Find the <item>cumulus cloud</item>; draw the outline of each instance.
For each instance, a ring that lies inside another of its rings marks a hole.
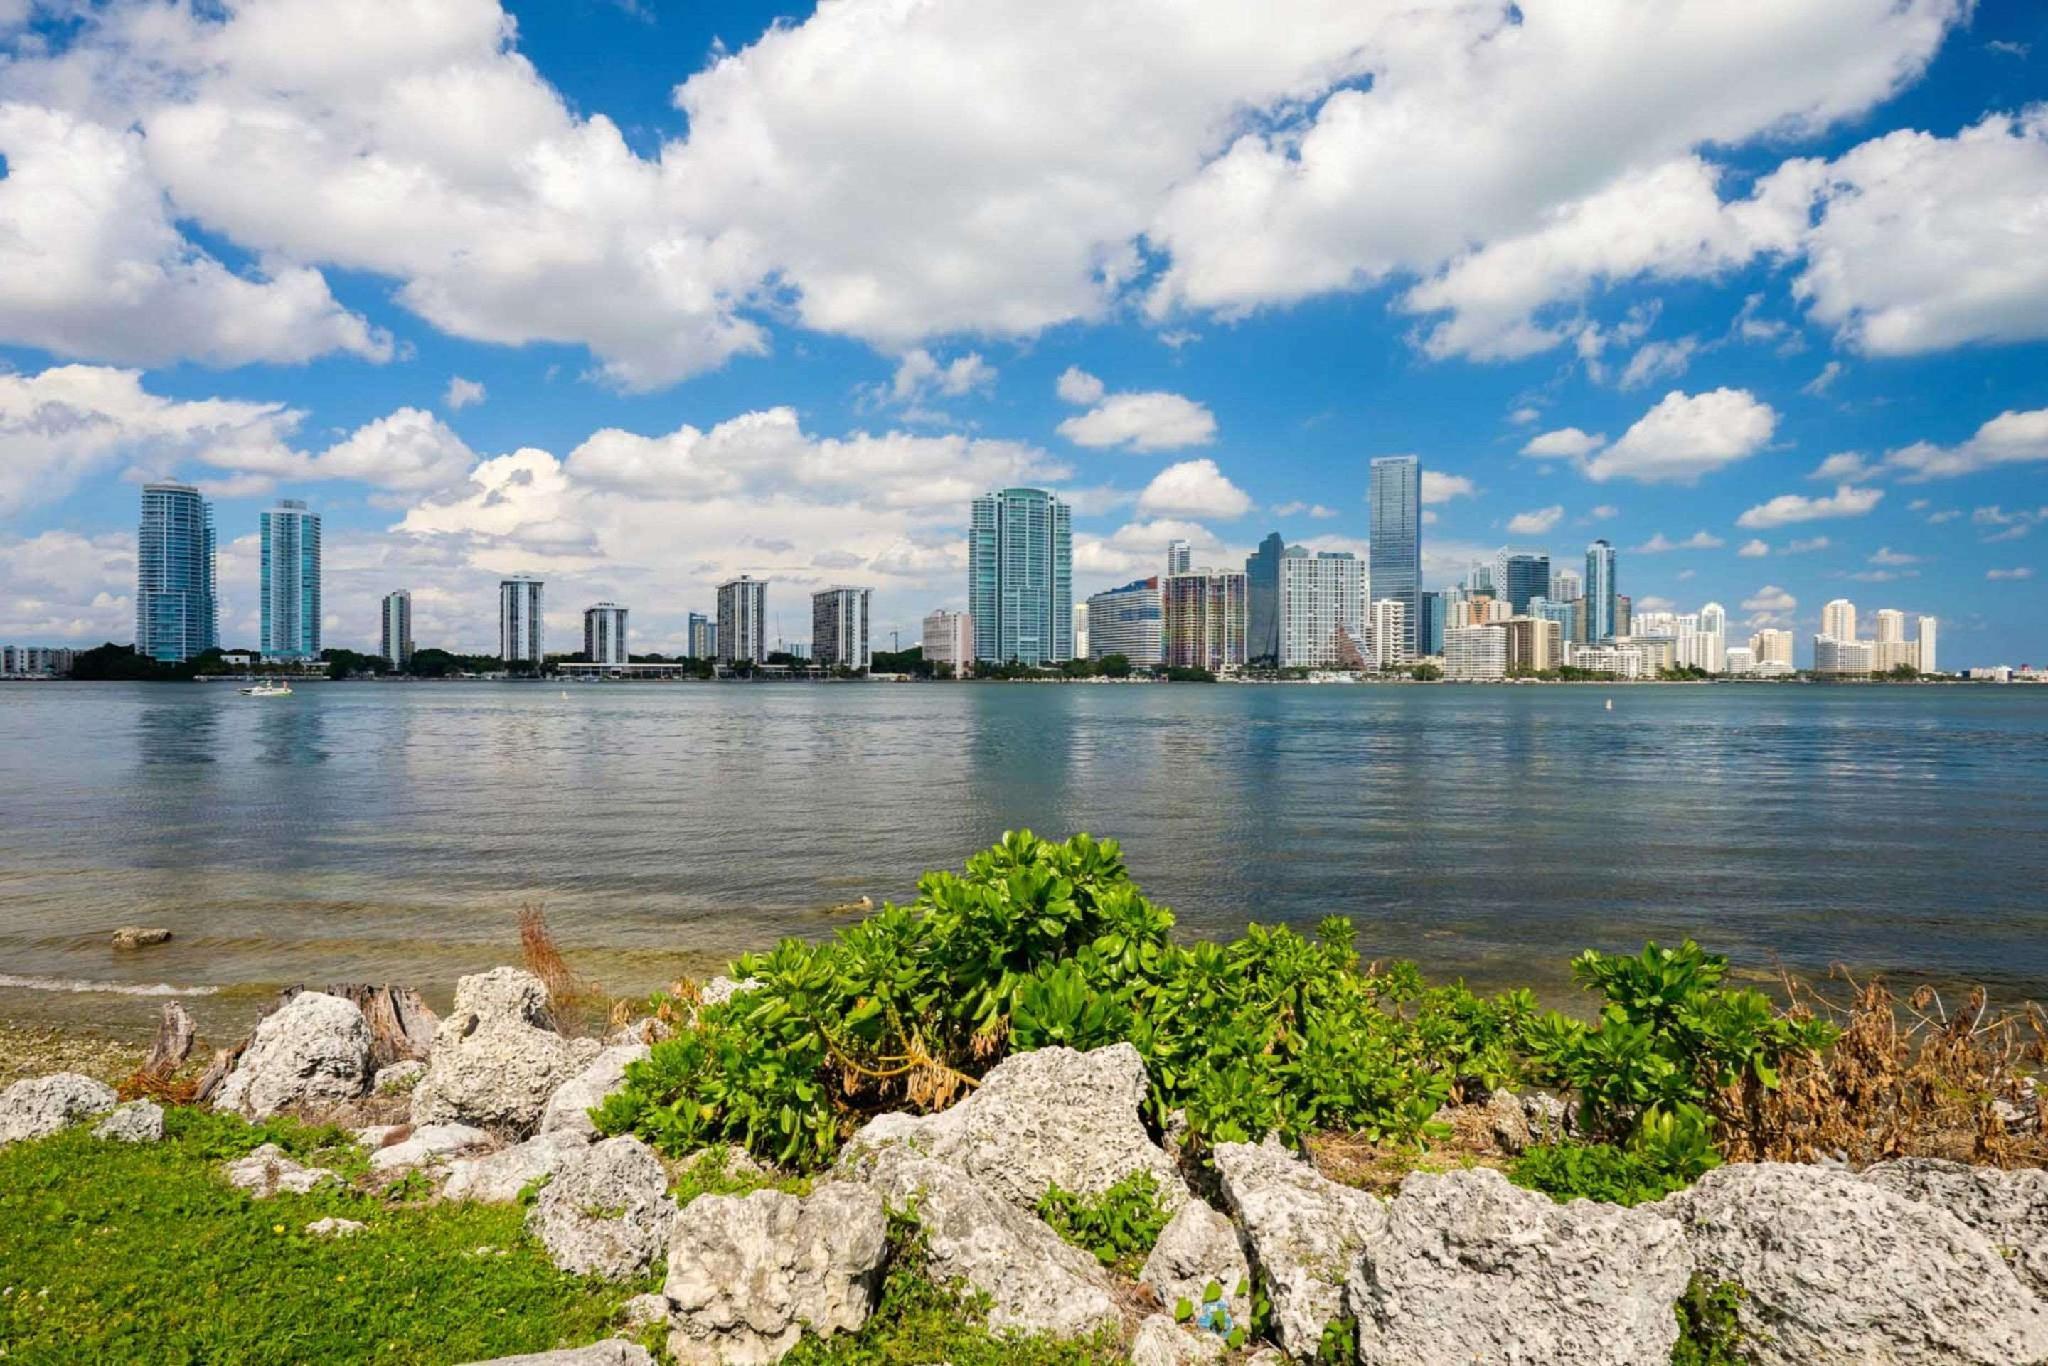
[[[1541,458],[1556,458],[1577,459],[1588,455],[1606,444],[1605,434],[1589,434],[1576,427],[1568,427],[1539,434],[1527,442],[1521,449],[1523,454]]]
[[[1271,510],[1276,517],[1288,517],[1304,515],[1314,519],[1321,520],[1333,519],[1339,515],[1336,510],[1320,504],[1312,504],[1299,501],[1291,501],[1273,506]]]
[[[1881,489],[1843,484],[1832,495],[1816,497],[1793,494],[1783,494],[1746,510],[1737,518],[1737,525],[1747,529],[1766,529],[1815,520],[1861,516],[1873,510],[1885,495]]]
[[[1511,517],[1506,528],[1512,534],[1530,536],[1542,535],[1554,528],[1564,517],[1564,509],[1560,504],[1521,512]]]
[[[1069,366],[1057,379],[1055,386],[1057,397],[1068,403],[1083,406],[1090,406],[1100,401],[1105,393],[1105,386],[1099,378],[1075,366]]]
[[[1784,588],[1774,585],[1766,585],[1740,603],[1744,611],[1782,616],[1796,611],[1798,599]]]
[[[1830,360],[1825,364],[1820,372],[1800,390],[1802,394],[1813,397],[1821,397],[1831,388],[1834,383],[1845,371],[1844,365],[1838,360]]]
[[[1792,540],[1785,546],[1785,553],[1794,554],[1814,552],[1830,548],[1832,543],[1829,537],[1824,536]]]
[[[1950,447],[1922,441],[1887,453],[1883,463],[1888,469],[1899,471],[1902,482],[1913,483],[1964,475],[1999,466],[2048,461],[2048,408],[2025,411],[2009,410],[1982,424],[1968,440]]]
[[[1460,497],[1471,497],[1477,494],[1477,487],[1468,476],[1447,473],[1426,469],[1422,473],[1420,500],[1424,505],[1439,505]]]
[[[1215,437],[1217,423],[1206,406],[1175,393],[1154,391],[1109,394],[1100,397],[1088,411],[1060,422],[1058,432],[1077,445],[1093,448],[1119,447],[1138,452],[1162,451],[1207,444]]]
[[[1873,476],[1879,472],[1858,452],[1839,452],[1828,456],[1808,475],[1809,479],[1824,482],[1857,482]]]
[[[1994,568],[1987,570],[1986,579],[1994,581],[2026,580],[2033,578],[2034,570],[2030,567],[2016,567],[2014,568]]]
[[[1697,338],[1688,337],[1672,341],[1651,342],[1640,348],[1630,360],[1619,380],[1619,386],[1624,389],[1637,388],[1655,380],[1682,374],[1688,367],[1694,354],[1700,349]]]
[[[1137,507],[1141,514],[1156,516],[1182,516],[1231,520],[1244,515],[1253,506],[1250,497],[1225,477],[1212,459],[1197,459],[1174,464],[1157,475],[1139,496]]]
[[[1870,555],[1867,562],[1877,565],[1897,567],[1920,563],[1923,557],[1903,552],[1894,551],[1886,545]]]
[[[456,376],[451,376],[443,400],[443,406],[452,411],[483,403],[486,397],[486,388],[483,383]]]
[[[1744,390],[1722,388],[1695,395],[1672,390],[1611,445],[1586,459],[1582,469],[1597,482],[1621,477],[1643,483],[1692,483],[1702,476],[1752,456],[1770,440],[1778,417],[1773,409]]]
[[[1681,541],[1673,541],[1660,532],[1656,533],[1646,542],[1633,548],[1635,553],[1652,554],[1683,550],[1715,549],[1726,545],[1724,540],[1704,530],[1700,530]]]
[[[1769,556],[1770,548],[1767,543],[1758,538],[1752,538],[1741,546],[1737,552],[1738,556],[1746,558],[1757,558]]]

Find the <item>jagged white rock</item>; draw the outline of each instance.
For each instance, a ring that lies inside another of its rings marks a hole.
[[[405,1059],[377,1070],[374,1076],[371,1090],[372,1094],[380,1096],[406,1094],[415,1088],[426,1072],[427,1064],[419,1059]]]
[[[272,1117],[287,1107],[330,1105],[362,1096],[370,1085],[372,1033],[362,1011],[351,1001],[324,993],[303,991],[259,1023],[249,1045],[221,1087],[215,1106],[257,1120]]]
[[[626,1044],[605,1047],[589,1065],[562,1084],[549,1100],[540,1121],[539,1132],[573,1131],[593,1140],[599,1135],[589,1112],[624,1085],[626,1066],[647,1056],[651,1050],[646,1044]]]
[[[1167,1314],[1153,1314],[1141,1323],[1128,1352],[1129,1366],[1188,1366],[1221,1360],[1227,1351],[1222,1341],[1213,1335],[1185,1330]]]
[[[0,1094],[0,1145],[48,1136],[78,1121],[113,1110],[119,1099],[112,1087],[77,1073],[58,1073],[17,1081]]]
[[[887,1251],[887,1214],[875,1191],[849,1183],[827,1183],[805,1198],[767,1189],[742,1196],[703,1195],[686,1207],[671,1239],[663,1291],[671,1310],[670,1352],[681,1366],[765,1366],[786,1356],[806,1330],[821,1337],[857,1330],[873,1312]]]
[[[588,1061],[588,1050],[579,1050],[553,1029],[544,985],[533,975],[517,968],[503,967],[459,980],[454,1007],[437,1028],[427,1070],[412,1093],[411,1117],[416,1124],[464,1123],[525,1136],[532,1134],[551,1096]]]
[[[588,1151],[589,1141],[577,1132],[563,1131],[539,1136],[516,1145],[476,1157],[460,1157],[450,1162],[442,1194],[445,1199],[497,1203],[513,1203],[527,1186],[543,1177],[550,1177],[566,1163]]]
[[[473,1126],[458,1124],[430,1124],[416,1127],[402,1140],[379,1147],[370,1156],[370,1167],[377,1171],[397,1171],[426,1166],[458,1154],[468,1153],[489,1147],[493,1141],[489,1133]]]
[[[1250,1267],[1235,1226],[1229,1218],[1200,1200],[1191,1199],[1168,1221],[1143,1266],[1140,1278],[1153,1288],[1161,1304],[1172,1310],[1182,1298],[1199,1313],[1205,1302],[1205,1292],[1212,1281],[1219,1287],[1232,1324],[1249,1326],[1251,1312]]]
[[[1245,1236],[1251,1259],[1265,1282],[1271,1303],[1274,1334],[1281,1348],[1299,1359],[1314,1356],[1326,1325],[1342,1317],[1346,1280],[1364,1243],[1384,1230],[1387,1216],[1380,1200],[1328,1180],[1271,1139],[1261,1144],[1219,1144],[1212,1153],[1225,1198]]]
[[[1984,1236],[2008,1258],[2018,1277],[2042,1300],[2048,1303],[2048,1170],[2033,1168],[2007,1170],[1932,1159],[1903,1159],[1874,1165],[1861,1173],[1862,1178],[1904,1197],[1944,1209]]]
[[[93,1130],[93,1136],[105,1140],[133,1143],[159,1142],[164,1136],[164,1110],[155,1102],[144,1099],[121,1105],[107,1114]]]
[[[625,1135],[603,1141],[564,1162],[537,1198],[527,1218],[528,1227],[541,1241],[556,1266],[564,1271],[621,1279],[638,1274],[664,1256],[678,1210],[666,1193],[666,1172],[655,1153],[637,1139]]]
[[[275,1143],[265,1143],[243,1158],[226,1163],[224,1173],[230,1185],[249,1192],[256,1198],[263,1199],[281,1193],[304,1194],[321,1185],[340,1180],[336,1173],[328,1169],[305,1166],[293,1160]]]
[[[1356,1320],[1361,1366],[1454,1366],[1475,1361],[1526,1361],[1562,1366],[1658,1366],[1669,1361],[1679,1326],[1672,1307],[1687,1285],[1692,1262],[1677,1222],[1656,1212],[1582,1200],[1560,1205],[1544,1195],[1512,1186],[1498,1170],[1410,1174],[1388,1208],[1386,1229],[1365,1243],[1346,1288],[1346,1307]]]
[[[327,1217],[307,1223],[304,1231],[313,1236],[327,1238],[351,1237],[366,1230],[367,1225],[359,1221],[338,1217]]]

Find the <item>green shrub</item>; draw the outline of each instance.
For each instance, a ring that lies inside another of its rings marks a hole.
[[[1561,1202],[1581,1198],[1628,1206],[1655,1201],[1690,1184],[1696,1173],[1679,1173],[1664,1169],[1652,1158],[1640,1152],[1609,1144],[1564,1143],[1532,1146],[1518,1157],[1507,1173],[1513,1182],[1548,1195]]]
[[[1160,1203],[1158,1182],[1148,1171],[1129,1174],[1096,1197],[1067,1191],[1054,1184],[1037,1203],[1037,1214],[1067,1241],[1092,1253],[1102,1265],[1136,1275],[1169,1219]]]
[[[1671,1356],[1672,1366],[1748,1366],[1753,1358],[1745,1349],[1746,1336],[1739,1321],[1738,1308],[1747,1293],[1734,1281],[1715,1281],[1696,1273],[1675,1307],[1681,1330]]]

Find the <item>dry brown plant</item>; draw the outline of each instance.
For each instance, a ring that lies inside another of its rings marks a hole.
[[[593,1025],[602,1026],[624,1002],[614,1002],[601,986],[576,974],[557,944],[545,919],[544,906],[529,902],[520,909],[519,926],[522,960],[527,970],[540,979],[548,993],[550,1010],[560,1031],[574,1038],[593,1032]]]

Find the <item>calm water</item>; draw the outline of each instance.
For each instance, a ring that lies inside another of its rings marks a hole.
[[[258,988],[290,981],[403,980],[444,995],[455,977],[511,955],[519,905],[538,901],[582,968],[615,989],[641,989],[787,933],[824,933],[839,902],[909,897],[920,869],[954,865],[1010,827],[1116,836],[1143,885],[1193,932],[1233,933],[1250,917],[1309,925],[1331,912],[1354,917],[1366,953],[1417,957],[1436,973],[1557,983],[1572,952],[1690,934],[1752,966],[1882,968],[2048,999],[2048,689],[1743,687],[1582,688],[646,685],[306,685],[291,699],[243,699],[230,686],[51,685],[0,688],[0,1016],[145,1023],[156,1005],[147,997],[51,989],[56,983],[225,988],[200,1015],[247,1010]],[[122,923],[168,926],[171,946],[117,957],[105,935]]]

